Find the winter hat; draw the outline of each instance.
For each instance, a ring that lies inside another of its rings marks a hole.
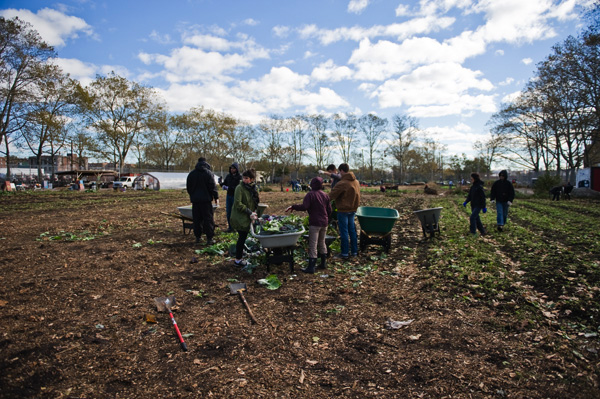
[[[323,187],[323,179],[320,177],[315,177],[311,180],[310,185],[311,189],[316,191],[317,190],[321,190]]]
[[[503,170],[499,172],[499,176],[505,176],[503,177],[507,178],[507,171],[505,170]]]

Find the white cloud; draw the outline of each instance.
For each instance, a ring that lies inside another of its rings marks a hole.
[[[366,9],[369,3],[369,0],[350,0],[349,5],[348,3],[347,11],[351,13],[359,14]]]
[[[74,39],[78,38],[81,32],[88,36],[93,36],[93,29],[83,19],[73,16],[69,16],[59,11],[48,8],[42,8],[35,14],[29,10],[23,9],[12,9],[0,10],[0,15],[8,19],[18,17],[22,20],[31,23],[34,29],[38,31],[43,40],[48,44],[52,46],[59,47],[65,46],[67,39]]]
[[[318,53],[314,53],[308,50],[306,51],[305,52],[303,58],[306,59],[315,57],[317,54]]]
[[[167,81],[174,83],[178,82],[211,80],[215,79],[224,80],[230,80],[226,75],[239,73],[243,70],[251,66],[251,59],[239,54],[223,54],[216,52],[206,52],[202,50],[186,46],[175,49],[168,55],[140,53],[137,57],[147,64],[155,63],[161,65],[164,69],[164,74]]]
[[[556,36],[554,29],[547,23],[554,6],[552,0],[522,1],[524,0],[505,0],[501,1],[491,0],[483,0],[472,6],[471,12],[484,13],[487,20],[486,24],[477,30],[487,43],[505,41],[511,43],[533,42],[534,40],[547,39]]]
[[[85,86],[92,82],[95,78],[95,76],[99,71],[98,67],[90,63],[86,63],[76,59],[56,58],[51,60],[62,69],[66,73],[70,74],[71,78],[75,79],[79,81]]]
[[[395,75],[408,72],[416,66],[442,62],[451,62],[462,63],[465,59],[485,52],[485,45],[481,42],[470,41],[460,36],[449,42],[441,43],[431,38],[424,37],[409,39],[399,44],[389,41],[383,41],[373,44],[367,39],[361,41],[359,48],[355,49],[350,58],[349,63],[355,66],[357,71],[355,77],[356,79],[373,80],[383,80]]]
[[[297,31],[303,39],[316,38],[324,45],[328,45],[340,41],[349,40],[358,42],[366,38],[385,37],[392,37],[399,41],[417,34],[422,34],[439,31],[452,25],[456,19],[449,17],[444,17],[438,18],[434,16],[428,16],[412,19],[406,22],[387,25],[376,25],[366,28],[356,26],[350,28],[344,27],[331,30],[329,29],[321,29],[314,25],[305,25]]]
[[[314,68],[311,74],[311,79],[318,81],[322,81],[337,82],[343,80],[352,78],[352,70],[345,66],[336,66],[333,60],[329,59],[324,63],[320,64],[318,67]]]
[[[470,126],[460,122],[459,122],[453,126],[434,126],[423,129],[427,137],[431,137],[447,146],[447,155],[460,155],[463,153],[469,154],[472,150],[473,145],[477,140],[481,140],[487,135],[483,134],[476,134]]]
[[[291,30],[290,28],[286,26],[281,26],[279,25],[272,28],[273,33],[276,37],[283,38],[287,37],[289,34]]]
[[[522,63],[526,65],[529,65],[533,63],[533,60],[530,58],[525,58],[521,60]]]
[[[583,3],[584,6],[586,3],[585,1],[577,0],[564,0],[559,4],[553,7],[549,12],[549,16],[556,18],[560,21],[564,21],[579,18],[579,16],[575,9],[577,5]]]
[[[458,115],[473,111],[494,112],[496,108],[493,95],[471,94],[477,91],[492,91],[493,85],[486,79],[481,79],[481,72],[469,70],[456,63],[438,63],[417,68],[410,73],[394,80],[389,80],[380,86],[370,95],[374,98],[378,98],[380,106],[384,108],[407,106],[409,114],[416,117],[436,117],[450,115]]]
[[[214,79],[226,81],[231,79],[228,75],[237,74],[252,66],[252,62],[257,59],[269,59],[269,51],[258,45],[253,39],[243,35],[238,35],[240,40],[232,41],[222,37],[212,35],[192,33],[185,33],[182,38],[185,46],[173,49],[168,55],[139,52],[138,57],[144,64],[149,65],[153,63],[160,65],[164,68],[163,74],[168,81],[172,83],[215,80]]]
[[[256,26],[260,23],[252,18],[247,18],[249,19],[245,19],[243,22],[244,25],[252,26]]]
[[[161,44],[169,44],[173,43],[173,42],[169,34],[166,34],[162,35],[155,30],[153,30],[150,35],[150,38],[154,41]]]
[[[495,51],[495,55],[499,56],[503,56],[505,54],[504,50],[500,49]]]
[[[410,10],[408,5],[400,4],[395,10],[396,17],[397,16],[406,16],[410,15]]]
[[[501,99],[502,103],[512,103],[522,95],[522,93],[521,91],[518,91],[508,94]]]
[[[514,83],[515,79],[511,77],[507,77],[505,80],[499,83],[499,86],[506,86],[511,84]]]
[[[255,124],[268,114],[277,113],[302,111],[309,112],[316,112],[321,109],[337,110],[349,106],[348,102],[341,97],[331,89],[321,87],[314,91],[309,90],[310,84],[310,76],[300,75],[285,67],[271,68],[269,73],[260,78],[229,84],[217,81],[211,81],[200,84],[191,84],[183,85],[178,83],[171,85],[167,90],[159,90],[173,111],[184,111],[194,106],[202,105],[209,108],[229,113]]]

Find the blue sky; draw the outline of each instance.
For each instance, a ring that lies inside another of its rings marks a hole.
[[[155,87],[173,112],[183,112],[195,106],[206,106],[254,123],[272,114],[289,116],[301,113],[321,113],[352,112],[359,115],[371,112],[390,119],[394,114],[413,115],[430,137],[446,145],[450,154],[466,153],[473,157],[472,143],[487,138],[486,121],[502,104],[521,90],[554,45],[570,35],[577,35],[583,27],[580,12],[591,0],[423,0],[419,1],[355,0],[242,0],[104,1],[78,0],[57,2],[21,0],[2,0],[0,14],[8,19],[17,16],[31,23],[45,41],[54,46],[58,53],[57,64],[86,85],[97,75],[113,71],[132,80]]]

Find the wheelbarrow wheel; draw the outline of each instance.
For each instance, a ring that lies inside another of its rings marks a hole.
[[[430,238],[434,238],[435,237],[436,229],[432,226],[431,225],[430,232]]]
[[[359,245],[360,249],[361,252],[365,251],[368,245],[369,236],[365,234],[365,233],[361,231],[360,237],[360,241]]]
[[[384,238],[384,242],[383,247],[385,252],[388,253],[391,248],[392,240],[392,238],[391,233]]]

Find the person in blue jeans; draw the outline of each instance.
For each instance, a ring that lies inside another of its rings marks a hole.
[[[499,174],[499,179],[492,186],[490,196],[491,203],[496,202],[497,218],[497,229],[499,232],[503,231],[503,228],[507,221],[507,219],[509,208],[514,200],[515,194],[514,188],[511,182],[507,178],[507,170],[502,170]]]
[[[337,217],[338,227],[340,234],[341,248],[341,252],[337,257],[344,260],[351,256],[358,256],[358,240],[355,222],[355,217],[356,211],[360,203],[360,185],[353,172],[350,172],[348,163],[341,163],[338,168],[341,175],[341,179],[329,193],[329,198],[336,203],[337,211]]]
[[[472,235],[476,235],[478,229],[483,237],[487,232],[483,225],[479,216],[480,212],[487,213],[486,202],[486,198],[483,186],[483,182],[478,173],[471,173],[471,185],[468,196],[463,204],[465,208],[470,201],[471,203],[470,228],[470,232]]]

